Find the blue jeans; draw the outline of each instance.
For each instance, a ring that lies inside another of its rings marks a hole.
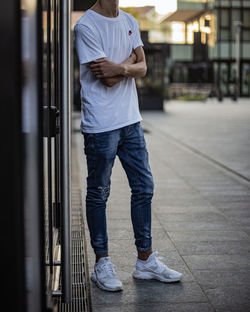
[[[100,255],[108,253],[108,238],[106,224],[106,203],[110,193],[110,180],[112,168],[117,154],[125,171],[128,179],[131,190],[131,216],[136,247],[138,251],[146,251],[152,249],[151,226],[151,202],[153,195],[154,184],[148,160],[148,154],[141,124],[139,122],[116,130],[99,133],[83,133],[84,137],[84,150],[86,155],[88,172],[87,182],[86,211],[87,220],[91,241],[91,245],[94,250],[95,254]]]

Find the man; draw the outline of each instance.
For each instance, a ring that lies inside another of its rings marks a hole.
[[[76,22],[75,31],[76,47],[80,64],[81,104],[81,130],[84,136],[85,151],[88,170],[86,204],[86,212],[91,241],[96,257],[96,262],[91,278],[101,289],[112,291],[122,290],[122,284],[116,275],[108,253],[108,239],[106,227],[106,204],[110,190],[110,177],[116,154],[118,156],[127,175],[132,194],[131,199],[131,216],[138,255],[136,266],[133,272],[133,277],[141,279],[157,279],[164,282],[172,282],[181,280],[182,274],[170,269],[156,257],[157,252],[152,252],[151,223],[151,202],[153,194],[153,179],[148,161],[148,156],[143,131],[140,123],[142,119],[138,107],[138,100],[135,82],[135,78],[145,76],[147,70],[144,52],[137,21],[131,16],[118,8],[119,0],[99,0]]]

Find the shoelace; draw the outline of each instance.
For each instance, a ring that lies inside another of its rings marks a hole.
[[[164,263],[159,260],[165,259],[162,257],[155,257],[155,260],[161,272],[163,272],[167,267]],[[158,252],[156,252],[156,254],[157,256]]]
[[[159,253],[160,252],[156,251],[151,254],[154,255],[155,255],[155,261],[159,267],[162,271],[165,270],[166,266],[167,267],[163,262],[159,261],[165,259],[162,257],[156,257]],[[138,257],[136,253],[133,253],[133,254],[137,259]]]
[[[107,262],[105,263],[101,266],[102,271],[103,270],[105,270],[106,274],[109,276],[114,276],[115,274],[114,268],[115,266],[114,264],[110,262]]]

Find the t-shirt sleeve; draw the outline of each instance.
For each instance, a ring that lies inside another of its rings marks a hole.
[[[140,33],[139,26],[138,22],[134,19],[134,25],[135,31],[133,41],[133,49],[135,49],[140,46],[144,46],[144,45],[141,39]]]
[[[106,56],[102,48],[100,40],[98,35],[95,35],[92,29],[85,25],[80,24],[76,24],[75,29],[74,27],[75,37],[75,43],[78,56],[80,64],[85,64],[100,58],[106,57]]]

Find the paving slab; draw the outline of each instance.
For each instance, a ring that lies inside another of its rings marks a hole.
[[[218,287],[229,287],[233,285],[236,287],[248,287],[249,290],[250,282],[249,276],[250,272],[250,271],[249,267],[248,269],[226,270],[217,270],[213,269],[211,270],[207,269],[203,270],[192,270],[193,273],[196,279],[204,290],[213,289],[217,288]]]
[[[226,99],[221,103],[217,102],[210,98],[207,103],[191,102],[180,102],[170,101],[166,102],[164,113],[155,112],[151,113],[145,112],[143,115],[144,120],[152,122],[159,130],[167,132],[168,135],[176,138],[210,156],[242,174],[250,178],[249,154],[250,155],[249,133],[250,117],[250,99],[243,99],[234,104],[230,99]],[[149,129],[148,124],[145,124],[145,128]]]
[[[180,232],[168,231],[168,233],[173,242],[182,241],[182,242],[186,241],[197,242],[206,242],[210,241],[211,242],[216,241],[214,242],[223,241],[240,241],[245,240],[249,243],[249,236],[245,233],[246,232],[234,230],[236,231],[217,231],[213,230],[215,231],[184,231]]]
[[[213,311],[213,310],[209,304],[205,303],[168,303],[164,305],[153,304],[139,305],[130,305],[132,304],[126,305],[110,305],[106,307],[102,307],[102,311],[105,312],[121,312],[119,311],[128,312],[181,312],[209,312]],[[100,311],[100,307],[97,305],[93,305],[93,312],[97,312]]]
[[[100,305],[119,304],[145,304],[153,304],[164,305],[167,303],[185,303],[196,302],[198,303],[203,302],[207,302],[207,300],[199,286],[195,283],[192,282],[188,283],[168,284],[155,281],[149,281],[143,282],[134,280],[130,283],[130,287],[126,287],[122,292],[111,293],[102,291],[97,287],[93,285],[92,292],[92,296],[96,302]]]
[[[173,222],[169,221],[165,221],[162,225],[165,230],[168,231],[182,232],[183,231],[206,231],[227,230],[233,230],[235,229],[232,225],[225,221],[223,222],[218,222],[206,221],[208,222],[201,221],[203,222],[195,221],[192,222],[188,221],[177,221]]]
[[[250,287],[246,285],[242,285],[240,288],[238,285],[231,285],[233,286],[223,287],[217,287],[214,289],[210,289],[205,291],[205,293],[208,297],[211,303],[216,310],[217,311],[225,311],[240,312],[244,312],[249,311],[250,303],[249,299]]]
[[[250,245],[248,240],[243,241],[205,241],[199,242],[175,241],[175,246],[178,250],[179,252],[182,256],[189,255],[232,255],[230,254],[243,255],[250,254]]]
[[[214,222],[223,223],[228,222],[228,220],[226,216],[219,212],[203,211],[197,210],[199,211],[172,212],[168,211],[168,208],[166,212],[161,212],[161,220],[165,225],[165,222],[173,222],[171,223],[180,222]]]
[[[250,254],[245,254],[237,255],[233,254],[229,255],[225,255],[191,255],[183,256],[188,266],[191,270],[198,269],[224,270],[233,270],[250,269]]]

